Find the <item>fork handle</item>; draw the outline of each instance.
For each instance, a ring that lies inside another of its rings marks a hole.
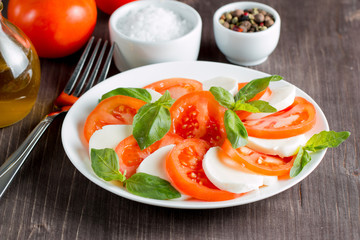
[[[25,161],[37,142],[48,127],[52,122],[57,115],[53,115],[51,116],[47,115],[46,117],[42,119],[27,137],[24,141],[14,153],[1,165],[0,170],[0,199],[12,181],[14,177]]]

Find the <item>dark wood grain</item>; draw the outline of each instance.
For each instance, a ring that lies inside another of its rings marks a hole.
[[[352,135],[344,144],[337,148],[328,150],[325,157],[316,170],[299,184],[284,192],[265,200],[242,206],[211,210],[183,210],[162,208],[142,204],[122,198],[104,190],[90,182],[75,169],[64,152],[61,142],[60,132],[63,117],[57,118],[40,140],[24,166],[0,201],[0,239],[225,239],[360,239],[360,200],[359,157],[360,47],[360,2],[356,0],[333,0],[299,1],[264,0],[263,2],[277,9],[282,19],[281,37],[278,47],[265,63],[252,68],[269,73],[281,75],[306,92],[319,104],[327,117],[331,129],[352,131]],[[0,130],[0,164],[14,151],[45,114],[51,110],[53,101],[63,88],[79,57],[79,52],[69,57],[58,59],[41,59],[42,75],[42,82],[37,102],[31,113],[22,121],[12,126]],[[203,31],[199,60],[227,62],[216,46],[212,29],[212,16],[217,8],[232,1],[226,0],[182,0],[199,11],[203,21]],[[94,35],[108,39],[107,23],[109,16],[99,11],[98,20]],[[112,65],[110,75],[118,73],[117,69]],[[6,9],[8,1],[3,1]]]

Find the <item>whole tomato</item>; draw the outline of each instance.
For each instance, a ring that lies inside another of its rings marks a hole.
[[[112,14],[116,9],[125,4],[136,0],[96,0],[96,4],[99,9],[108,14]]]
[[[96,4],[94,0],[10,0],[8,6],[8,18],[26,34],[31,40],[34,45],[37,52],[40,57],[53,58],[63,57],[72,54],[81,48],[87,41],[91,35],[96,24],[97,14]]]

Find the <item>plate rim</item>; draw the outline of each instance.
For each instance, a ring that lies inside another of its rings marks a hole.
[[[99,178],[92,172],[82,166],[78,161],[82,161],[86,157],[82,155],[74,156],[74,151],[68,142],[70,133],[66,129],[81,130],[81,123],[70,121],[79,114],[79,111],[83,105],[90,105],[97,101],[93,95],[100,95],[104,93],[103,88],[109,91],[108,86],[118,81],[125,87],[136,84],[120,82],[122,79],[130,76],[135,76],[144,72],[152,72],[156,76],[163,75],[155,70],[162,69],[168,74],[167,70],[176,69],[181,70],[185,69],[185,73],[190,67],[190,69],[195,67],[195,71],[200,68],[209,69],[210,72],[216,72],[220,69],[232,69],[236,72],[245,72],[257,75],[267,76],[271,74],[248,68],[230,64],[207,61],[181,61],[177,62],[170,62],[154,64],[132,69],[122,72],[110,77],[104,81],[95,86],[79,98],[79,99],[71,108],[65,117],[62,125],[61,134],[61,138],[64,149],[67,156],[76,169],[89,180],[104,189],[124,198],[145,204],[162,207],[182,209],[212,209],[230,207],[243,205],[259,201],[271,197],[291,188],[300,182],[315,170],[325,156],[326,149],[312,155],[313,159],[316,157],[316,161],[312,161],[296,178],[281,181],[290,181],[284,186],[280,186],[280,190],[268,193],[265,189],[272,189],[271,186],[255,191],[251,192],[249,200],[246,195],[232,200],[216,202],[194,201],[159,200],[146,198],[134,195],[119,187],[111,183],[105,181]],[[328,122],[322,110],[319,106],[309,95],[299,88],[294,85],[298,94],[304,97],[312,103],[313,103],[318,113],[318,118],[322,120],[325,130],[329,130]],[[194,75],[202,75],[206,80],[205,73],[187,73],[181,76],[172,76],[175,77],[188,77]],[[85,149],[84,140],[78,132],[77,136]],[[259,197],[257,191],[266,193]],[[145,86],[143,79],[139,87]],[[292,84],[284,80],[280,82]],[[120,86],[113,86],[113,89]],[[223,76],[232,77],[225,74]],[[87,164],[90,165],[90,160]]]

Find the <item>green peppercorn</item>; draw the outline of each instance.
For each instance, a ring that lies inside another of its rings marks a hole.
[[[232,20],[233,25],[234,24],[238,23],[238,17],[233,17]]]
[[[232,15],[230,13],[226,13],[226,17],[225,15],[227,21],[230,22],[232,19]]]
[[[267,27],[265,26],[259,26],[259,31],[263,31],[267,29]]]

